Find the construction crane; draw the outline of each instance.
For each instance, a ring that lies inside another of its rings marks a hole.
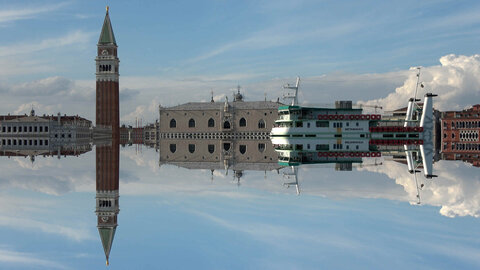
[[[362,108],[366,107],[373,108],[375,109],[375,113],[377,113],[377,109],[383,110],[382,109],[384,108],[381,106],[375,105],[371,105],[359,104],[359,107]]]

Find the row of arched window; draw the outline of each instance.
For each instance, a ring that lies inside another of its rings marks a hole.
[[[44,146],[42,145],[48,146],[49,142],[48,140],[34,139],[2,139],[2,141],[1,145],[6,146],[11,146],[11,145],[15,146],[19,145],[20,146]]]
[[[213,154],[215,151],[215,145],[213,144],[208,144],[207,149],[210,154]],[[242,145],[239,145],[239,151],[241,154],[245,154],[248,146],[240,144]],[[190,153],[194,153],[196,149],[196,145],[194,144],[189,144],[188,146],[188,150]],[[259,143],[258,146],[258,151],[260,152],[264,152],[266,147],[267,146],[263,143]],[[177,148],[176,144],[170,144],[169,147],[171,153],[175,153],[177,149]],[[224,142],[223,147],[225,151],[229,151],[230,150],[231,144],[229,143],[225,143]]]
[[[112,66],[110,65],[99,65],[99,72],[106,71],[110,71],[112,70]]]
[[[262,129],[266,128],[266,124],[264,120],[261,118],[258,122],[258,129]],[[196,122],[192,117],[188,122],[188,127],[191,128],[195,128],[196,126]],[[246,119],[242,117],[239,121],[239,126],[242,127],[246,127],[247,123]],[[208,128],[209,127],[215,127],[215,120],[212,118],[210,118],[207,123]],[[177,123],[175,119],[171,119],[169,125],[170,128],[175,128],[177,127]],[[229,121],[225,121],[223,124],[223,128],[226,129],[230,129],[231,125]]]

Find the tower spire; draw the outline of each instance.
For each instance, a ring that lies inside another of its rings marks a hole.
[[[103,45],[108,44],[112,44],[116,45],[116,42],[111,23],[109,16],[109,8],[110,7],[106,6],[106,13],[100,37],[98,43]]]

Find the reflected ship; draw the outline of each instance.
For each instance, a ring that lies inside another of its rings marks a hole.
[[[432,173],[432,168],[434,148],[433,143],[434,138],[433,101],[434,94],[426,93],[422,110],[417,103],[418,99],[414,98],[409,99],[406,117],[403,122],[392,120],[383,120],[381,114],[364,114],[362,109],[352,108],[352,101],[337,101],[334,108],[298,107],[295,92],[294,100],[291,105],[279,107],[278,113],[279,117],[271,131],[271,137],[272,143],[279,155],[279,164],[286,166],[297,166],[301,164],[322,163],[361,163],[363,158],[372,158],[404,152],[407,159],[409,173],[413,173],[418,165],[414,163],[414,156],[420,156],[426,178],[436,177]],[[298,91],[298,78],[297,80],[296,91]]]

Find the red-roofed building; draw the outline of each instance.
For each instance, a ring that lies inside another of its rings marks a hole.
[[[479,137],[480,129],[480,104],[478,104],[462,111],[452,111],[442,112],[441,125],[441,149],[442,159],[449,160],[462,160],[470,163],[476,166],[480,166],[479,154],[480,156],[480,141]]]

